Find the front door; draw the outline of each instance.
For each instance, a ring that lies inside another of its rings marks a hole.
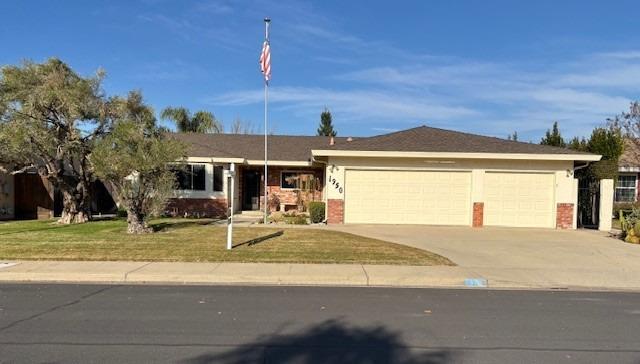
[[[259,204],[260,200],[260,177],[261,175],[259,171],[251,170],[247,170],[243,172],[242,200],[242,210],[259,210],[260,208]]]

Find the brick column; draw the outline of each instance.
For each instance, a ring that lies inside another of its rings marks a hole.
[[[473,205],[473,211],[472,226],[475,227],[482,227],[483,225],[483,215],[484,203],[482,202],[474,202]]]
[[[328,213],[327,224],[340,224],[344,223],[344,201],[339,199],[328,199]]]
[[[556,222],[556,229],[573,229],[573,209],[574,203],[557,203]]]

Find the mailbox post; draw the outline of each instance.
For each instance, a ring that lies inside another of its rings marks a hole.
[[[230,250],[232,249],[233,220],[234,206],[234,196],[235,174],[235,163],[230,163],[229,170],[225,170],[225,172],[227,183],[227,192],[228,190],[227,198],[228,202],[227,221],[227,249]]]

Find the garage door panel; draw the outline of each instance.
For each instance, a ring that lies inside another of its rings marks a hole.
[[[553,227],[554,207],[554,176],[550,173],[519,173],[497,172],[486,172],[484,180],[484,225],[524,227]]]
[[[347,170],[345,180],[345,222],[350,223],[426,224],[457,225],[470,225],[470,205],[471,174],[467,172],[354,170]]]

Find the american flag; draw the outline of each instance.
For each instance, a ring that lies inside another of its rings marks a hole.
[[[260,62],[261,71],[263,74],[266,82],[269,82],[271,78],[271,66],[270,45],[268,41],[269,40],[265,40],[260,57],[259,64]]]

